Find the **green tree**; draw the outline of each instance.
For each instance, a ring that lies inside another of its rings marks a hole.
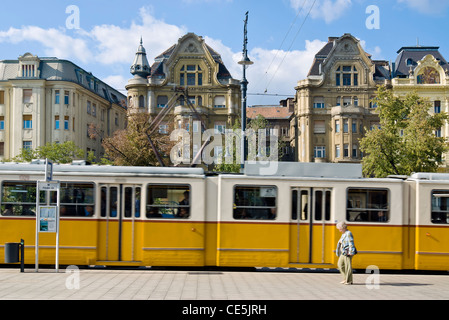
[[[363,166],[363,172],[365,176],[384,177],[391,175],[409,175],[414,172],[436,172],[442,161],[441,155],[449,150],[449,145],[444,138],[435,136],[435,132],[440,130],[448,116],[446,113],[430,114],[431,103],[414,92],[409,93],[404,99],[394,96],[392,91],[384,86],[378,88],[374,101],[377,105],[380,121],[380,127],[367,132],[360,142],[360,148],[365,154],[362,162]]]
[[[80,148],[77,147],[73,141],[69,141],[62,143],[47,143],[46,145],[39,147],[35,149],[21,149],[21,153],[11,160],[18,162],[29,162],[34,159],[43,159],[47,158],[53,162],[58,163],[70,163],[74,160],[84,158],[84,151]]]

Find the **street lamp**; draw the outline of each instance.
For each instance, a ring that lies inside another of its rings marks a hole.
[[[246,131],[246,123],[247,115],[246,117],[247,97],[247,90],[248,82],[246,78],[246,68],[254,63],[248,58],[247,51],[247,45],[248,41],[247,34],[248,12],[246,12],[246,17],[244,23],[244,34],[243,55],[243,59],[238,62],[243,68],[243,78],[241,82],[242,97],[242,101],[241,122],[242,127],[241,156],[241,170],[243,173],[246,158],[246,154],[247,150],[246,145],[246,139],[245,135]]]

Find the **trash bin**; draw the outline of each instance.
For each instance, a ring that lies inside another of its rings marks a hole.
[[[20,243],[5,243],[5,263],[16,263],[20,261],[19,258],[19,253]]]

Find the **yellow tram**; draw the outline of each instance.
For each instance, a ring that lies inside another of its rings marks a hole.
[[[249,170],[244,174],[222,174],[208,175],[200,168],[157,168],[72,165],[54,165],[53,177],[60,182],[59,264],[67,265],[144,266],[187,266],[313,268],[336,268],[335,247],[340,235],[335,227],[338,221],[346,221],[354,236],[358,254],[353,261],[353,267],[363,269],[373,264],[381,269],[449,270],[449,175],[420,173],[407,177],[392,177],[384,179],[364,179],[357,165],[311,164],[304,170],[305,164],[290,164],[273,175],[262,175]],[[35,260],[36,210],[36,183],[43,179],[44,166],[37,164],[22,164],[0,163],[0,262],[4,254],[4,243],[25,240],[25,264],[33,264]],[[54,265],[56,247],[54,234],[39,234],[39,264]],[[53,193],[41,191],[39,195],[39,205],[54,205],[56,200]]]

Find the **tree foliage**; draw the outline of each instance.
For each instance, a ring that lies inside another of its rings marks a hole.
[[[367,132],[360,142],[360,148],[365,154],[362,162],[363,166],[363,172],[365,176],[384,177],[391,175],[409,175],[414,172],[436,172],[442,161],[442,154],[449,150],[448,144],[445,138],[435,136],[435,132],[441,129],[448,117],[446,113],[430,114],[431,103],[414,92],[409,93],[404,99],[394,96],[392,91],[384,86],[378,88],[374,102],[377,103],[380,121],[380,127]]]
[[[63,164],[72,162],[72,160],[83,159],[84,157],[84,151],[80,148],[77,147],[73,141],[69,141],[62,143],[47,143],[46,145],[39,147],[35,149],[21,149],[21,153],[11,160],[18,162],[30,162],[34,159],[43,159],[47,158],[53,162]]]
[[[105,155],[114,165],[127,166],[160,166],[159,162],[151,144],[149,137],[151,125],[153,119],[148,113],[136,112],[128,113],[127,122],[127,128],[123,130],[118,130],[110,137],[105,137],[102,144],[105,150]],[[158,151],[162,158],[166,158],[169,151],[173,144],[169,139],[169,135],[162,134],[157,129],[150,137],[155,149]]]

